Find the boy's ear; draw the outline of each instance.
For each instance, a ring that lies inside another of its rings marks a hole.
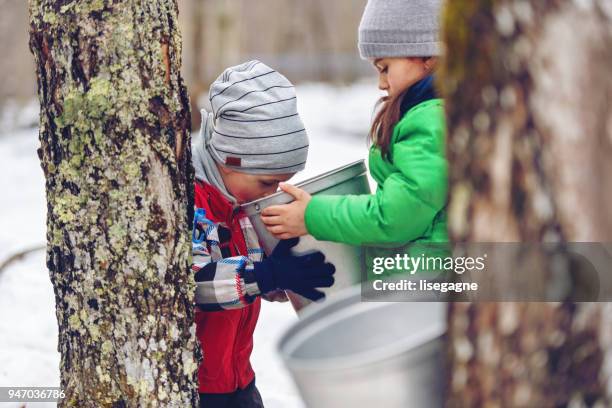
[[[225,175],[229,174],[233,172],[232,169],[229,168],[218,163],[216,163],[217,167],[222,174]]]

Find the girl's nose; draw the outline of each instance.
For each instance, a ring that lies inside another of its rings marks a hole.
[[[379,76],[379,81],[378,86],[381,91],[386,91],[388,88],[388,82],[381,76],[380,78]]]

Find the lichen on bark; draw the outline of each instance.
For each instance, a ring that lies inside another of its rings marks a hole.
[[[193,285],[189,272],[192,174],[189,146],[189,109],[187,93],[180,74],[181,39],[177,27],[177,6],[175,1],[163,0],[149,2],[98,0],[89,2],[30,0],[30,47],[36,59],[41,110],[39,155],[46,179],[47,201],[48,266],[56,297],[62,381],[67,396],[63,406],[188,406],[195,402],[195,347],[191,304]]]

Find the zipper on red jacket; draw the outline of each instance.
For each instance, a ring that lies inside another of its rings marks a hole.
[[[234,390],[235,392],[239,387],[241,378],[240,377],[237,361],[237,344],[239,340],[244,324],[244,320],[245,314],[252,305],[248,305],[240,309],[240,318],[238,322],[236,334],[234,341],[232,352],[232,362],[235,381]],[[232,234],[237,227],[241,229],[239,224],[237,225],[237,221],[236,217],[239,211],[239,207],[235,207],[232,212],[232,215],[230,227]],[[233,247],[236,255],[243,255],[240,250],[238,245],[232,238]],[[248,258],[248,251],[246,255]],[[242,298],[240,301],[242,302]]]

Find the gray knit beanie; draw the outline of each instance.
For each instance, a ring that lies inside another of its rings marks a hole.
[[[439,22],[441,7],[441,0],[368,0],[359,28],[359,50],[362,58],[411,57],[421,57],[436,56],[440,54],[439,33]]]
[[[307,158],[309,142],[304,126],[297,111],[296,96],[293,84],[277,71],[258,61],[251,61],[226,69],[210,87],[209,95],[212,111],[204,120],[207,130],[205,137],[206,147],[216,162],[222,165],[245,173],[256,174],[274,174],[293,173],[303,169]]]

